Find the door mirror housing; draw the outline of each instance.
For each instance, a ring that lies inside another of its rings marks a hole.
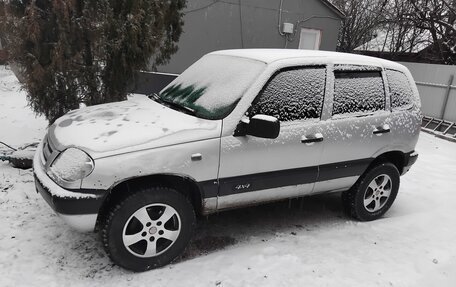
[[[236,129],[234,136],[242,136],[249,135],[262,138],[266,138],[273,139],[277,138],[280,132],[280,121],[276,118],[272,116],[264,115],[260,114],[252,117],[250,120],[246,119],[241,120]]]

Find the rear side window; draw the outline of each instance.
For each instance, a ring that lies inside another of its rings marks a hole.
[[[386,70],[386,74],[388,82],[389,89],[391,97],[391,107],[393,110],[398,109],[409,108],[412,103],[413,92],[411,88],[410,83],[407,77],[404,73],[398,71],[392,70]]]
[[[273,116],[277,118],[281,121],[291,121],[296,120],[320,118],[322,110],[324,97],[326,76],[326,71],[325,67],[304,67],[302,68],[295,68],[281,71],[275,74],[268,82],[254,101],[248,113],[249,117],[258,114],[263,114]]]
[[[334,91],[333,115],[353,114],[360,114],[374,112],[380,110],[384,110],[385,106],[385,96],[383,79],[380,70],[370,70],[358,71],[349,69],[347,70],[337,70],[334,72],[335,76]]]

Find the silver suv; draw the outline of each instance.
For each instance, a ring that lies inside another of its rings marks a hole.
[[[366,221],[379,218],[390,208],[398,192],[400,176],[408,171],[418,157],[414,150],[419,135],[421,118],[419,96],[411,74],[400,64],[370,57],[330,52],[291,50],[229,50],[210,53],[191,66],[158,94],[126,101],[95,106],[73,111],[59,119],[50,127],[35,156],[34,167],[37,190],[61,218],[74,228],[83,231],[100,230],[105,249],[113,261],[124,268],[141,271],[165,265],[182,253],[191,237],[196,215],[205,215],[228,209],[320,193],[342,191],[342,201],[347,213],[359,220]]]

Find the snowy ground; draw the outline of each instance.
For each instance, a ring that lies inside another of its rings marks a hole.
[[[456,173],[456,144],[422,133],[417,148],[420,156],[417,163],[404,178],[395,204],[383,219],[366,223],[355,222],[343,215],[338,194],[326,195],[266,205],[258,207],[227,212],[201,219],[195,237],[184,259],[167,267],[139,274],[131,273],[113,265],[106,256],[96,234],[81,234],[71,230],[59,220],[34,189],[32,172],[15,169],[0,161],[0,286],[268,286],[456,286],[456,190],[454,186]],[[26,106],[24,93],[17,90],[17,85],[10,73],[0,66],[0,140],[17,146],[42,137],[46,124],[42,118],[35,118]]]
[[[13,145],[18,146],[41,139],[43,137],[46,126],[46,121],[42,118],[37,118],[28,106],[25,97],[25,92],[19,90],[18,84],[15,76],[10,70],[1,65],[0,66],[0,141],[8,141],[8,143]]]

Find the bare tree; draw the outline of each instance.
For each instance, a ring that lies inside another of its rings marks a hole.
[[[428,47],[425,56],[430,61],[451,64],[456,64],[456,0],[350,0],[346,1],[340,0],[333,0],[334,4],[345,13],[347,17],[344,22],[340,33],[338,50],[350,52],[363,45],[367,49],[379,52],[406,53],[412,53],[420,51]]]
[[[347,16],[344,20],[339,38],[338,51],[350,52],[359,46],[372,39],[380,26],[385,20],[383,14],[387,6],[388,0],[334,0],[333,3],[335,5]]]
[[[379,33],[383,33],[383,41],[382,45],[378,50],[383,52],[402,53],[407,53],[416,52],[429,45],[433,42],[429,38],[425,30],[417,26],[410,22],[407,16],[415,9],[411,1],[393,0],[389,0],[385,10],[383,23],[379,27]]]
[[[429,31],[431,35],[433,43],[433,47],[436,53],[441,60],[448,64],[456,64],[456,0],[419,0],[411,2],[413,10],[404,16],[416,27]]]

